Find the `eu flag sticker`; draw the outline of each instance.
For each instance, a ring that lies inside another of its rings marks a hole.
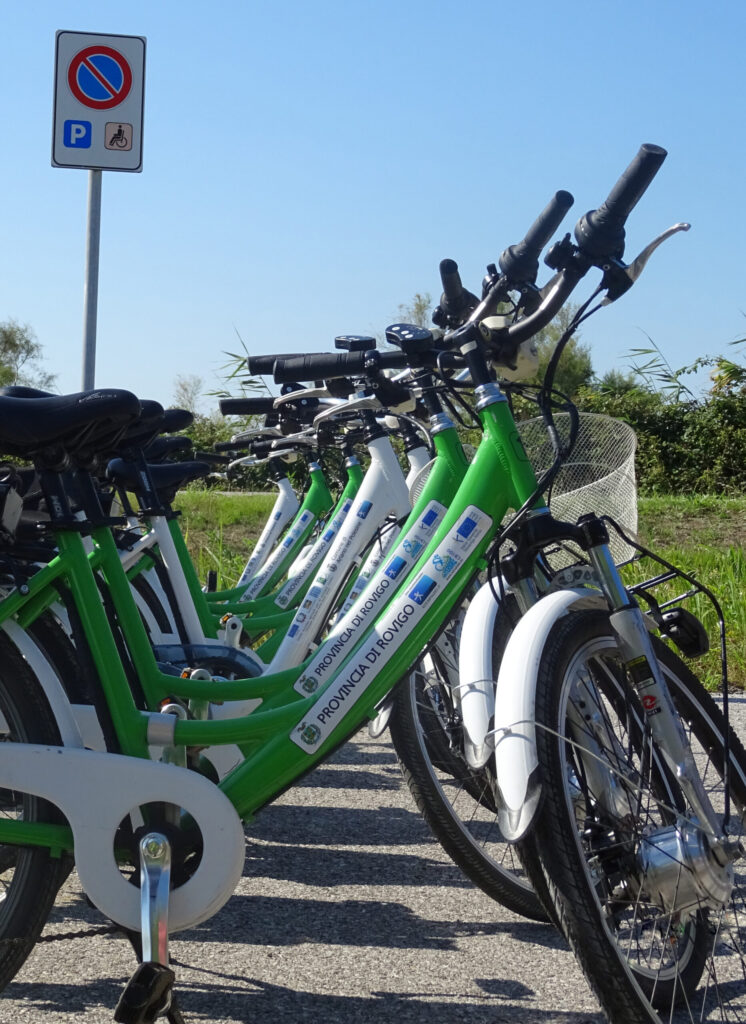
[[[437,512],[433,509],[430,509],[424,516],[422,520],[422,527],[429,527],[437,520],[438,516]]]
[[[396,579],[403,569],[407,564],[406,560],[400,557],[394,557],[385,571],[385,575],[393,580]]]
[[[330,529],[324,534],[323,538],[324,542],[329,542],[335,535],[335,530]]]
[[[461,541],[465,541],[471,534],[477,525],[477,521],[468,516],[464,518],[457,530],[457,536]]]
[[[419,605],[423,605],[431,593],[436,586],[436,581],[427,575],[423,575],[408,596],[412,600]]]
[[[365,519],[368,515],[372,506],[371,500],[362,502],[357,514],[357,518]]]

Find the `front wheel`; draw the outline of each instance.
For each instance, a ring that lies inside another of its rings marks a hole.
[[[517,849],[507,842],[499,830],[493,785],[489,765],[479,771],[470,767],[463,753],[459,713],[454,691],[458,681],[458,623],[456,619],[441,635],[428,653],[396,689],[390,725],[391,736],[405,780],[416,803],[436,839],[466,876],[492,898],[514,912],[534,920],[547,921],[548,917],[528,879]],[[503,629],[498,622],[494,640],[496,665],[509,634],[510,624],[506,617]]]
[[[69,857],[53,858],[45,849],[0,845],[0,991],[9,983],[27,958],[44,926],[59,888],[70,869]],[[0,634],[0,743],[16,742],[60,745],[60,736],[48,703],[37,680],[6,636]],[[60,821],[59,815],[43,800],[28,794],[0,787],[0,817],[37,821]]]
[[[537,681],[536,711],[537,745],[544,793],[532,840],[563,928],[611,1022],[640,1022],[746,1021],[746,861],[742,855],[724,867],[714,855],[678,782],[652,737],[639,698],[628,679],[607,614],[580,610],[558,621],[544,649]],[[656,639],[655,653],[684,727],[707,794],[720,821],[724,811],[724,718],[717,704],[675,654]],[[743,840],[746,805],[746,752],[733,731],[728,731],[731,811],[727,832],[733,840]]]

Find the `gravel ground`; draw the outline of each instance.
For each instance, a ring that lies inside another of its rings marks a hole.
[[[248,829],[245,873],[234,896],[219,914],[195,930],[178,934],[171,942],[180,1004],[187,1023],[228,1024],[286,1019],[311,1024],[393,1024],[511,1024],[519,1022],[598,1024],[604,1019],[568,948],[550,926],[527,921],[503,909],[466,881],[432,840],[405,789],[388,739],[372,740],[364,732],[263,813]],[[0,1024],[22,1022],[109,1024],[123,986],[136,964],[126,941],[108,936],[39,945],[0,1000]],[[64,888],[45,935],[103,923],[99,915],[86,905],[74,874]]]
[[[287,1019],[304,1024],[454,1024],[600,1024],[604,1019],[567,946],[550,926],[527,921],[503,909],[466,881],[430,837],[403,785],[388,737],[372,741],[364,732],[265,811],[248,827],[245,871],[236,893],[219,914],[195,930],[178,934],[170,943],[181,1007],[187,1024],[229,1024]],[[43,1021],[47,1024],[109,1024],[122,988],[134,967],[134,956],[124,939],[109,936],[39,945],[0,1001],[0,1024]],[[86,905],[74,874],[66,885],[45,934],[102,924],[101,916]],[[746,734],[746,697],[732,699],[732,718],[741,736]]]

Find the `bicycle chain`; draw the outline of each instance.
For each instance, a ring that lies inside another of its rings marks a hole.
[[[35,940],[35,944],[44,944],[71,939],[76,939],[116,933],[125,934],[119,926],[114,925],[96,927],[41,936]],[[0,948],[9,946],[18,945],[28,942],[31,938],[30,936],[20,936],[0,940]]]

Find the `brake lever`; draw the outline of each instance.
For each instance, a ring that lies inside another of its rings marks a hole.
[[[272,442],[272,451],[276,453],[283,451],[283,444],[288,443],[311,446],[316,444],[316,432],[310,428],[308,430],[292,434],[285,435]],[[278,443],[282,440],[282,444]]]
[[[267,456],[261,457],[251,455],[233,461],[225,468],[228,470],[241,466],[250,468],[268,463],[273,459],[277,458],[278,453],[274,452]],[[292,462],[296,461],[299,453],[295,450],[291,448],[280,453],[287,461]]]
[[[298,403],[301,399],[315,398],[333,400],[326,387],[315,387],[289,392],[283,395],[277,396],[274,401],[274,407],[278,408],[287,403]]]
[[[640,276],[653,252],[664,242],[675,234],[681,231],[688,231],[692,225],[686,222],[679,222],[663,232],[644,248],[636,258],[629,264],[625,265],[620,262],[611,263],[605,270],[605,280],[608,279],[607,293],[600,305],[609,305],[628,291]]]
[[[254,456],[246,456],[228,463],[227,470],[231,470],[238,466],[253,467],[268,462],[270,458],[266,457],[262,458]]]
[[[344,401],[340,404],[325,410],[315,416],[313,422],[314,427],[338,415],[352,413],[363,409],[378,410],[384,408],[377,397],[367,395]]]
[[[259,437],[275,438],[283,436],[281,432],[278,428],[270,427],[259,427],[250,429],[234,435],[231,438],[231,443],[240,444],[252,439]]]

